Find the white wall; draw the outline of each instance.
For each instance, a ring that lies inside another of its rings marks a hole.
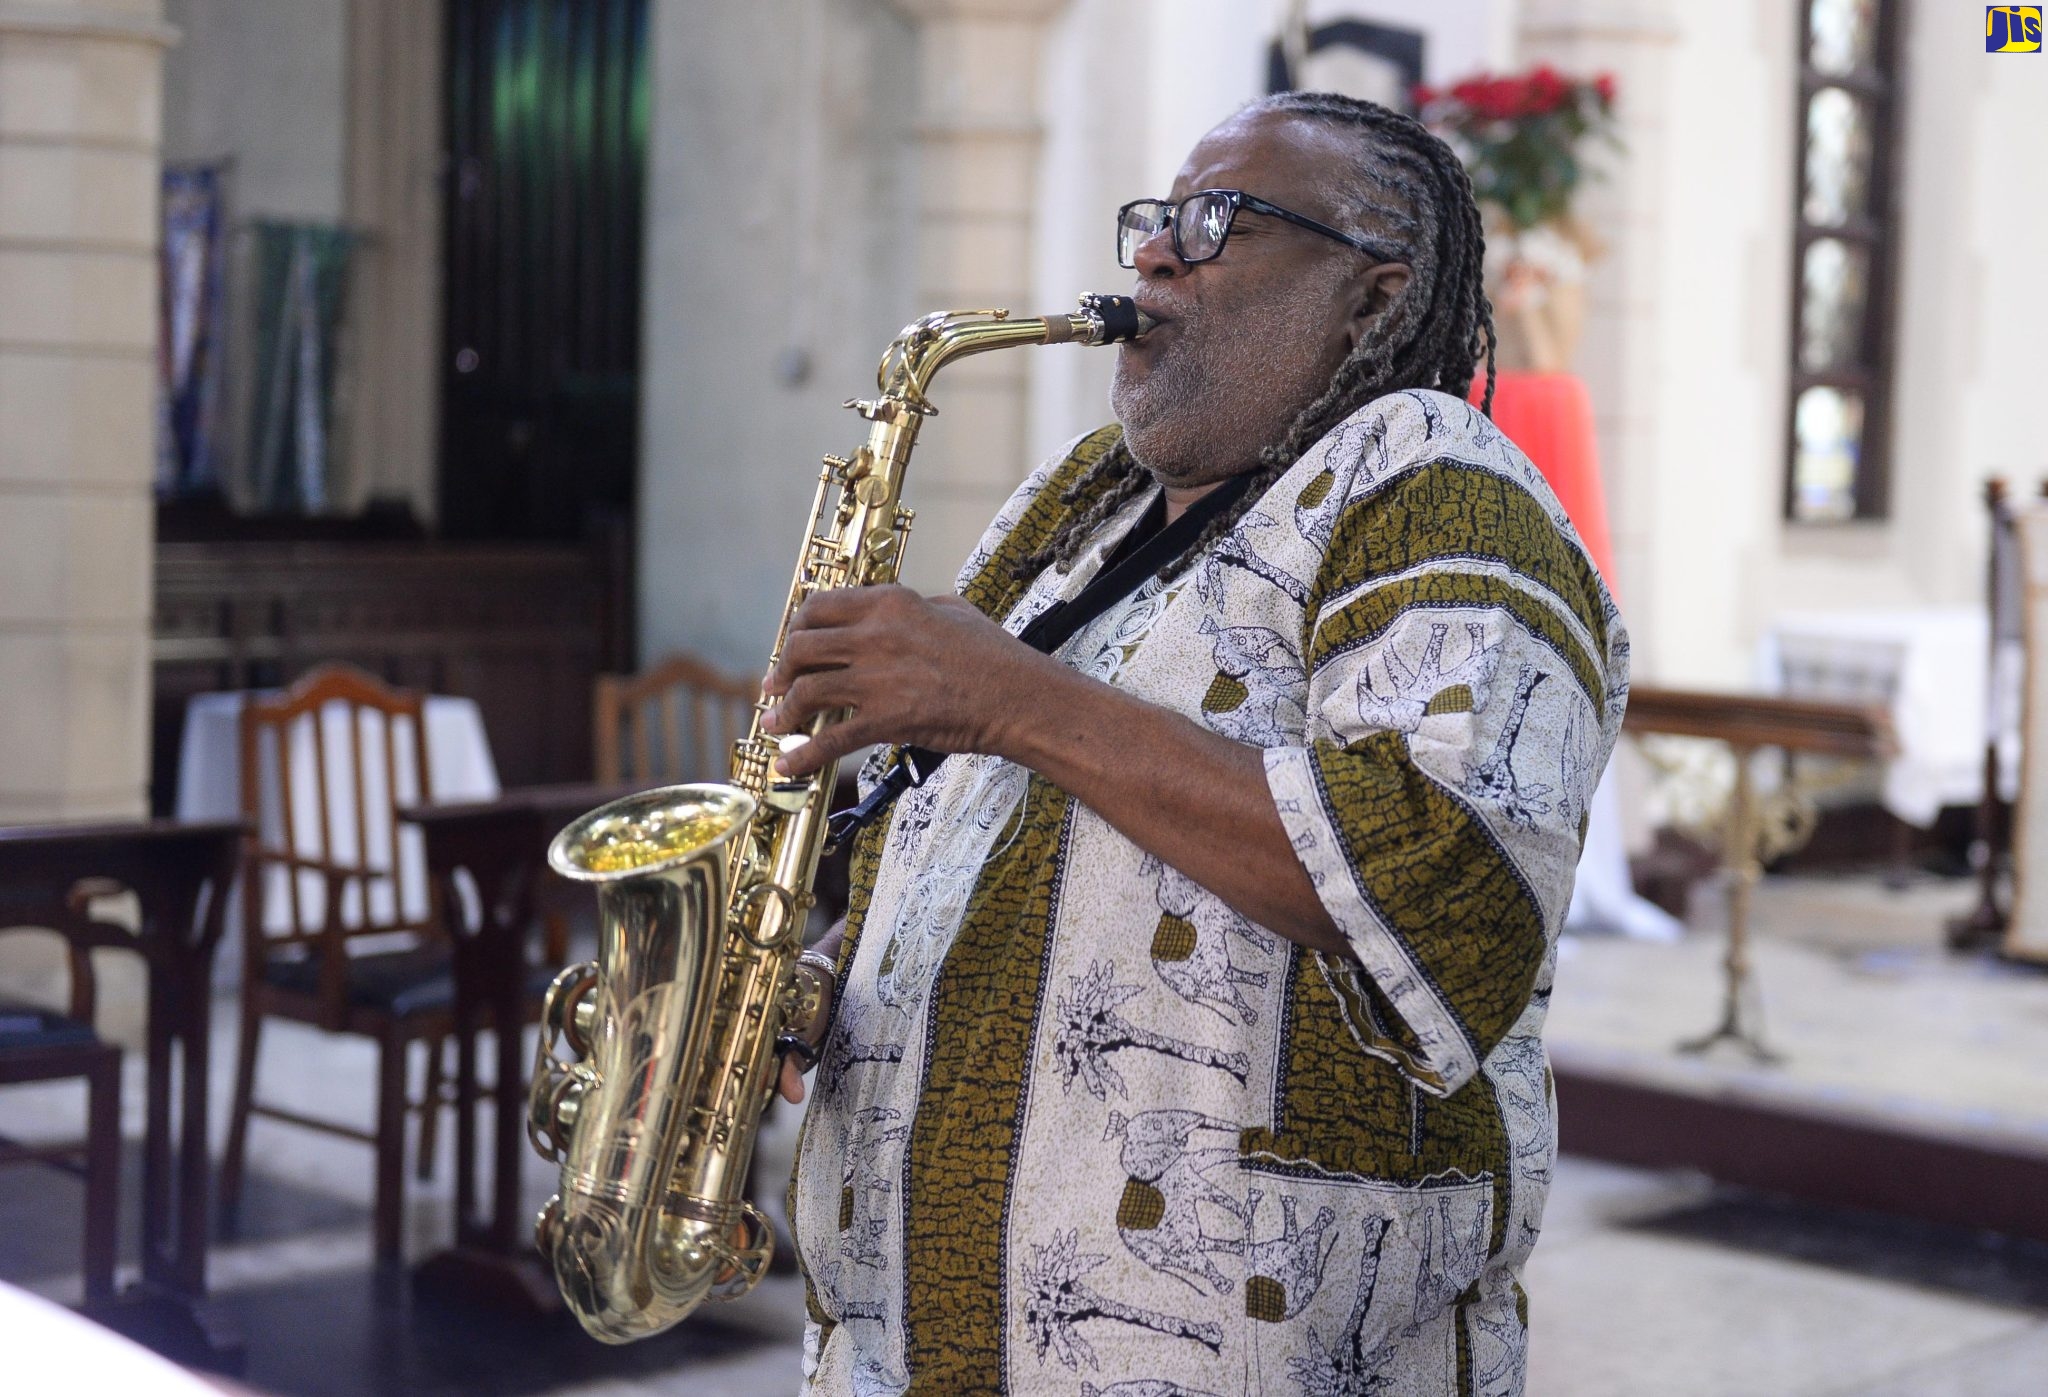
[[[1984,54],[1974,11],[1964,24],[1941,6],[1908,8],[1904,201],[1890,524],[1868,528],[1867,558],[1850,546],[1828,547],[1828,531],[1780,526],[1785,543],[1781,585],[1788,605],[1866,606],[1891,596],[1908,605],[1980,601],[1984,531],[1978,484],[1990,474],[2012,473],[2025,490],[2048,470],[2048,458],[2033,421],[2048,361],[2040,336],[2048,318],[2048,289],[2040,270],[2048,260],[2048,184],[2038,143],[2048,124],[2048,68],[2016,71],[2017,60]]]
[[[856,447],[863,423],[837,405],[847,397],[872,392],[876,360],[901,325],[925,308],[910,306],[907,155],[915,69],[908,25],[880,0],[654,0],[639,527],[640,637],[643,658],[686,647],[744,674],[762,672],[790,579],[821,454]],[[778,372],[792,355],[808,359],[808,376],[790,382]]]
[[[1647,458],[1606,462],[1621,507],[1616,548],[1642,679],[1735,687],[1749,682],[1755,640],[1776,613],[1793,609],[1975,604],[1981,597],[1983,528],[1978,482],[1996,471],[2017,474],[2028,485],[2048,464],[2025,414],[2048,363],[2036,339],[2048,313],[2048,288],[2037,273],[2048,250],[2048,189],[2034,144],[2048,124],[2048,84],[2017,60],[1992,57],[1948,7],[1912,5],[1905,49],[1904,179],[1890,521],[1828,526],[1787,524],[1780,519],[1790,310],[1795,60],[1793,11],[1780,0],[1676,8],[1666,155],[1665,257],[1655,299],[1662,332],[1653,449]]]
[[[338,221],[344,210],[346,0],[166,0],[165,17],[181,31],[182,41],[168,52],[165,65],[164,157],[172,162],[233,156],[232,192],[235,216]]]
[[[1264,94],[1269,48],[1287,8],[1280,0],[1073,0],[1051,29],[1042,79],[1046,140],[1041,169],[1034,275],[1040,310],[1061,309],[1081,292],[1126,289],[1133,276],[1115,265],[1112,231],[1115,209],[1129,199],[1165,192],[1185,155],[1201,135],[1242,104]],[[1425,81],[1436,83],[1507,63],[1513,0],[1312,0],[1307,11],[1312,26],[1340,18],[1364,18],[1424,32]],[[1109,355],[1044,355],[1032,363],[1031,456],[1040,459],[1073,436],[1108,421],[1107,388],[1114,361]]]

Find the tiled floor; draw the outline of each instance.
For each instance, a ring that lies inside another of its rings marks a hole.
[[[1971,887],[1928,878],[1894,891],[1875,879],[1808,878],[1766,882],[1753,919],[1757,1023],[1782,1061],[1760,1067],[1727,1044],[1702,1057],[1675,1053],[1672,1045],[1708,1031],[1719,1018],[1723,952],[1718,899],[1701,898],[1695,920],[1715,933],[1691,935],[1676,946],[1598,938],[1568,941],[1546,1034],[1555,1061],[1621,1072],[1643,1084],[1803,1107],[2048,1153],[2048,973],[1982,956],[1955,956],[1940,945],[1944,917],[1971,904]]]
[[[1964,1236],[1761,1202],[1684,1179],[1567,1159],[1527,1278],[1532,1300],[1531,1393],[1539,1397],[1833,1397],[1853,1394],[1953,1392],[1985,1397],[2040,1393],[2048,1341],[2048,1248],[1997,1246]]]
[[[1529,1391],[1537,1397],[1942,1397],[2000,1397],[2048,1390],[2048,1248],[1784,1204],[1716,1188],[1697,1177],[1635,1171],[1568,1157],[1560,1163],[1545,1230],[1529,1272],[1534,1327]],[[534,1326],[412,1297],[404,1282],[378,1281],[368,1261],[368,1150],[298,1130],[260,1123],[243,1236],[214,1252],[214,1289],[249,1339],[248,1383],[289,1397],[653,1397],[765,1397],[794,1389],[801,1300],[796,1281],[778,1276],[740,1303],[705,1311],[668,1336],[619,1350],[592,1343],[568,1325]],[[1769,883],[1762,898],[1767,927],[1780,932],[1765,963],[1774,1027],[1786,1041],[1826,1049],[1830,1008],[1800,1004],[1799,958],[1855,965],[1875,940],[1902,954],[1931,953],[1940,908],[1963,895],[1951,884],[1892,897],[1871,884]],[[1555,1015],[1576,1040],[1597,1044],[1601,1033],[1680,1036],[1711,1021],[1711,938],[1670,951],[1686,969],[1629,1021],[1604,1000],[1613,988],[1644,982],[1638,947],[1587,945],[1563,967]],[[75,1298],[77,1185],[41,1170],[0,1173],[0,1278],[61,1298]],[[372,1063],[365,1047],[280,1026],[266,1049],[265,1081],[332,1111],[368,1119]],[[2019,1036],[1979,1042],[1986,1024],[1963,963],[1943,967],[1972,1027],[1941,1041],[1953,1064],[2000,1060],[2048,1021],[2048,978],[1986,980]],[[80,1104],[69,1089],[18,1088],[0,1092],[0,1135],[43,1136],[76,1130]],[[417,1193],[410,1220],[415,1255],[430,1251],[448,1235],[447,1168]],[[2038,1092],[2038,1056],[1994,1077]],[[546,1166],[530,1159],[524,1183],[536,1204],[550,1187]],[[1820,929],[1792,944],[1786,925]],[[217,1042],[233,1042],[226,1009]],[[127,1105],[140,1106],[139,1080],[132,1080]]]

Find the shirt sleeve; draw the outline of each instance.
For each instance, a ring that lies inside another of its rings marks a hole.
[[[1526,1010],[1542,978],[1569,899],[1588,805],[1617,724],[1611,606],[1577,539],[1559,526],[1553,507],[1513,474],[1475,461],[1432,460],[1380,474],[1337,509],[1303,626],[1308,696],[1307,741],[1266,750],[1267,783],[1297,855],[1368,978],[1367,1047],[1391,1059],[1424,1090],[1446,1095],[1467,1080]]]

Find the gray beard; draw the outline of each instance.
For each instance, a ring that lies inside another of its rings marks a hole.
[[[1133,458],[1163,484],[1192,485],[1217,481],[1254,467],[1262,450],[1280,443],[1301,412],[1327,389],[1328,380],[1301,328],[1318,323],[1327,313],[1334,287],[1317,277],[1288,285],[1281,295],[1267,298],[1255,312],[1218,319],[1215,312],[1194,309],[1174,322],[1172,337],[1142,379],[1129,375],[1120,357],[1109,398]]]

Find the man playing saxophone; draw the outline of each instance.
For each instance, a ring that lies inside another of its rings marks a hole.
[[[1289,93],[1249,106],[1198,142],[1167,195],[1119,211],[1119,247],[1154,329],[1118,352],[1113,425],[1084,437],[1028,479],[996,519],[948,598],[877,586],[818,594],[798,612],[769,685],[771,732],[798,733],[822,712],[848,715],[780,759],[791,777],[873,742],[955,753],[858,837],[851,910],[828,947],[836,984],[792,1195],[792,1220],[809,1287],[809,1392],[1520,1392],[1528,1309],[1519,1274],[1536,1235],[1556,1141],[1541,1028],[1588,802],[1618,732],[1627,686],[1627,641],[1609,596],[1541,477],[1465,398],[1491,353],[1479,217],[1458,160],[1413,120],[1347,97]],[[1049,655],[1017,636],[1192,512],[1200,527]]]

